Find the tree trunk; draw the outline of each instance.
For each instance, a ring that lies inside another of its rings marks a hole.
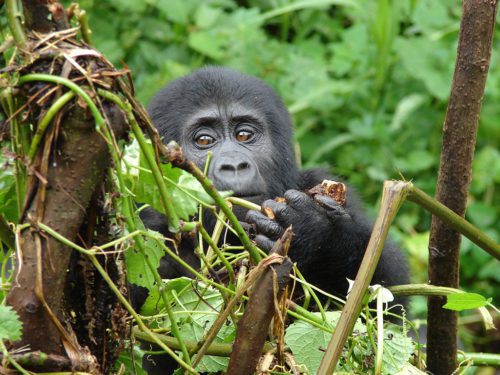
[[[7,296],[7,303],[17,311],[23,324],[23,334],[21,340],[13,344],[13,348],[28,347],[35,357],[39,351],[48,356],[48,360],[25,366],[48,371],[69,371],[78,370],[99,373],[104,371],[109,364],[105,358],[115,345],[100,341],[106,349],[101,352],[92,351],[96,341],[92,335],[97,325],[104,340],[110,335],[107,330],[113,325],[113,316],[108,316],[107,326],[103,326],[96,295],[108,292],[107,286],[102,284],[92,268],[70,248],[37,228],[40,221],[71,241],[92,245],[96,243],[94,236],[97,204],[90,204],[95,197],[102,198],[102,188],[110,162],[108,145],[101,134],[96,131],[96,123],[87,106],[81,99],[75,98],[65,108],[61,117],[56,116],[51,128],[46,131],[44,141],[40,145],[37,157],[30,163],[30,170],[37,171],[31,176],[20,222],[32,224],[20,233],[12,287]],[[57,31],[65,28],[69,25],[64,7],[55,0],[23,0],[24,12],[28,27],[42,33]],[[81,74],[59,54],[50,60],[38,58],[36,42],[29,42],[23,53],[34,55],[34,60],[21,74],[44,71],[72,79]],[[117,138],[121,137],[126,128],[125,117],[114,104],[102,103]],[[46,95],[43,104],[33,102],[28,107],[31,123],[36,124],[61,91],[60,87]],[[84,66],[89,74],[94,71],[115,70],[108,64],[102,62],[97,55],[90,52],[86,55],[77,55],[73,60]],[[35,82],[24,85],[19,98],[24,101],[36,91],[47,90],[55,85]],[[87,48],[72,39],[71,43],[55,41],[53,47],[70,53],[72,48]],[[118,308],[109,292],[104,298],[104,308],[110,311]],[[70,276],[77,280],[79,285],[67,285]],[[102,262],[107,264],[114,261],[113,257],[103,257]],[[86,239],[82,229],[86,226],[91,235]],[[116,270],[114,263],[106,269]]]
[[[471,169],[480,111],[491,54],[491,47],[497,9],[497,0],[463,0],[462,16],[457,57],[451,93],[443,129],[443,140],[436,194],[436,199],[461,216],[465,214],[468,189],[471,178]],[[430,297],[428,304],[428,336],[427,349],[428,371],[434,374],[450,375],[456,368],[457,349],[456,345],[457,317],[456,312],[441,308],[445,301],[444,297]],[[459,262],[460,234],[433,215],[429,245],[429,280],[432,285],[459,288]]]

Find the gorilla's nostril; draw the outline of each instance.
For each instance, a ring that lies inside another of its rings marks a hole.
[[[234,171],[232,172],[236,171],[236,169],[234,165],[228,164],[224,164],[220,166],[220,170],[223,171]]]
[[[247,162],[241,162],[238,166],[237,170],[240,171],[247,169],[251,168],[250,167],[250,164]]]

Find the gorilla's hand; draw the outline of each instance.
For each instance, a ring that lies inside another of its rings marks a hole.
[[[334,241],[335,234],[341,230],[342,224],[352,220],[346,210],[334,200],[326,196],[316,194],[313,198],[302,192],[294,190],[288,190],[284,196],[287,203],[280,203],[273,200],[267,200],[262,204],[262,208],[268,208],[273,211],[275,219],[270,218],[258,211],[248,211],[246,221],[256,226],[257,235],[255,239],[258,246],[265,251],[269,251],[275,242],[283,233],[286,228],[291,226],[294,233],[294,238],[291,245],[290,254],[292,260],[302,263],[307,261],[309,257],[329,248],[329,242]]]

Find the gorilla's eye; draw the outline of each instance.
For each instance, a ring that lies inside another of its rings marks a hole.
[[[204,134],[198,135],[195,139],[196,144],[200,146],[207,146],[215,142],[215,140],[212,136]]]
[[[252,132],[245,130],[241,130],[236,133],[236,140],[239,142],[246,142],[252,139],[254,135]]]

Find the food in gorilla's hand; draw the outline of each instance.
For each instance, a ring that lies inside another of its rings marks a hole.
[[[317,185],[310,189],[306,193],[314,198],[315,195],[325,195],[331,198],[341,205],[342,207],[346,207],[346,187],[345,183],[328,180],[323,180],[322,183]]]

